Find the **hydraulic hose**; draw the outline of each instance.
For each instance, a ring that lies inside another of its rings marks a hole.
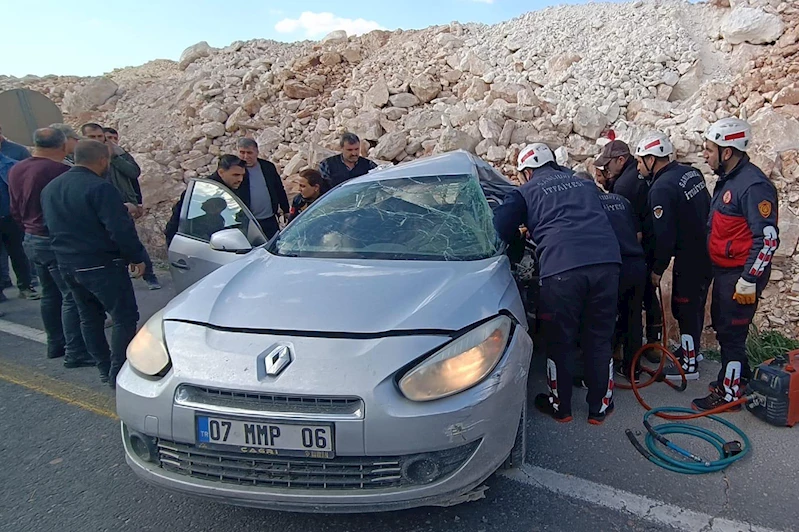
[[[662,343],[650,343],[643,346],[634,354],[630,368],[629,385],[615,384],[619,389],[631,389],[639,403],[647,410],[642,421],[647,431],[644,447],[629,428],[625,433],[637,451],[654,464],[669,471],[685,474],[702,474],[720,471],[749,454],[751,443],[746,434],[734,424],[715,415],[741,406],[750,400],[746,396],[708,411],[696,412],[688,408],[668,406],[653,408],[644,400],[639,391],[659,381],[665,382],[674,389],[681,392],[687,389],[687,377],[679,360],[666,346],[668,330],[664,319],[664,326]],[[683,421],[705,417],[723,425],[734,432],[741,440],[729,442],[713,431],[685,423],[666,423],[654,426],[649,422],[653,416],[672,421]],[[700,457],[669,440],[666,436],[676,434],[692,437],[708,443],[718,451],[719,457],[715,460],[707,460]],[[641,368],[651,377],[646,382],[639,384],[635,381],[634,370],[638,365],[641,355],[649,349],[655,349],[661,352],[661,360],[657,369]],[[667,360],[671,360],[682,378],[679,386],[663,378],[663,371]],[[660,300],[662,315],[666,317],[660,286],[657,290]]]
[[[728,442],[718,434],[705,428],[683,423],[668,423],[652,426],[648,421],[654,416],[662,417],[663,412],[684,413],[692,413],[691,409],[679,407],[658,407],[647,412],[644,416],[644,424],[647,430],[644,448],[629,429],[625,433],[637,450],[652,463],[670,471],[685,474],[701,474],[721,471],[733,463],[743,458],[749,453],[751,446],[750,440],[744,432],[734,424],[722,418],[707,412],[690,417],[705,417],[721,424],[731,430],[739,437],[740,441]],[[693,437],[708,443],[718,451],[719,457],[715,460],[706,460],[675,444],[665,436],[672,434],[678,434]],[[665,451],[668,450],[680,456],[676,458]],[[745,397],[731,404],[745,402]]]

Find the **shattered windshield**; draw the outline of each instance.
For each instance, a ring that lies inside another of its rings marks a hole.
[[[368,181],[337,188],[319,199],[301,216],[284,230],[272,244],[270,251],[278,255],[309,257],[413,260],[479,260],[497,254],[500,245],[493,227],[491,210],[476,177],[469,175],[453,175]]]

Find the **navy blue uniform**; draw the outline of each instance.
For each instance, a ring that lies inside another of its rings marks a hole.
[[[650,275],[654,252],[654,237],[649,219],[650,215],[648,200],[649,184],[640,174],[637,167],[637,160],[633,157],[629,157],[625,164],[619,177],[612,183],[610,192],[624,196],[631,204],[634,215],[640,225],[643,236],[642,244],[647,258],[647,279]],[[662,315],[660,303],[655,288],[650,282],[644,284],[644,298],[643,305],[646,315],[646,336],[648,342],[657,342],[661,340],[662,332]]]
[[[79,311],[82,332],[88,350],[96,360],[101,377],[114,385],[116,376],[125,361],[127,346],[134,337],[139,316],[136,299],[127,269],[128,263],[143,263],[146,252],[137,235],[134,223],[114,186],[87,168],[76,165],[43,187],[41,202],[45,222],[51,238],[51,247],[56,257],[63,278],[73,295]],[[106,310],[113,318],[112,339],[110,349],[104,333],[104,323]]]
[[[655,238],[652,269],[655,274],[662,275],[674,256],[671,305],[672,312],[679,325],[681,337],[681,355],[684,371],[696,372],[696,355],[699,351],[701,334],[704,324],[704,312],[711,275],[710,261],[707,250],[705,226],[710,208],[710,197],[703,175],[695,168],[675,162],[671,162],[655,174],[649,194],[652,230]]]
[[[618,319],[616,325],[614,346],[620,344],[624,345],[624,371],[627,375],[634,355],[642,346],[643,331],[641,313],[645,287],[647,283],[647,271],[643,248],[637,237],[641,230],[640,219],[635,216],[633,207],[627,199],[617,194],[600,194],[600,199],[619,242],[622,262],[619,284],[618,307]]]
[[[708,226],[708,248],[713,267],[714,282],[711,315],[721,349],[722,368],[719,374],[719,382],[731,401],[739,391],[740,377],[747,379],[752,375],[746,354],[745,345],[748,329],[757,308],[757,302],[770,277],[772,257],[779,244],[777,191],[762,171],[746,157],[728,174],[720,178],[714,190]],[[757,299],[753,305],[741,305],[732,298],[739,278],[756,284]]]
[[[503,241],[510,242],[517,238],[519,225],[526,225],[536,245],[540,273],[539,318],[548,358],[548,378],[550,390],[550,403],[561,417],[571,416],[571,397],[572,391],[571,364],[582,350],[589,390],[587,398],[591,414],[604,414],[612,401],[612,368],[611,345],[616,317],[616,304],[621,257],[617,240],[593,183],[551,165],[535,169],[531,180],[509,194],[494,213],[494,225]]]

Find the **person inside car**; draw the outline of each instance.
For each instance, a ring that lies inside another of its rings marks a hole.
[[[319,171],[314,169],[305,169],[299,173],[299,194],[293,199],[288,220],[290,222],[295,218],[318,198],[330,189],[329,183],[324,179]]]

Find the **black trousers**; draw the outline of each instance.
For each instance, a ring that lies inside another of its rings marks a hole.
[[[620,268],[618,264],[602,264],[577,268],[541,279],[539,310],[541,330],[546,346],[548,383],[551,401],[556,410],[567,415],[571,415],[572,369],[579,354],[583,357],[585,378],[588,388],[587,400],[590,412],[596,414],[604,412],[612,402],[613,374],[611,345],[615,328]]]
[[[656,343],[662,340],[663,318],[661,306],[656,289],[650,281],[652,271],[651,267],[651,263],[647,263],[646,279],[643,296],[643,307],[645,314],[647,343]]]
[[[718,375],[719,384],[732,399],[736,398],[740,391],[740,378],[750,379],[752,371],[748,361],[745,345],[751,323],[757,309],[759,299],[770,277],[771,269],[769,266],[756,283],[756,302],[751,305],[741,305],[734,300],[735,286],[741,274],[741,269],[714,269],[711,311],[712,324],[716,332],[716,336],[720,345],[722,366]]]
[[[710,282],[710,272],[705,273],[704,268],[691,269],[689,265],[683,266],[675,264],[672,280],[671,309],[675,319],[678,323],[680,335],[680,357],[684,371],[692,372],[697,370],[696,356],[699,352],[701,345],[701,336],[704,325],[705,308]]]
[[[271,239],[279,230],[279,226],[276,215],[265,219],[258,220],[258,224],[259,224],[267,239]]]
[[[79,312],[82,333],[89,351],[95,359],[99,370],[102,376],[107,375],[113,383],[126,358],[126,352],[128,345],[135,335],[139,316],[136,298],[126,264],[120,259],[112,264],[91,268],[78,269],[61,266],[61,272],[74,297]],[[105,335],[104,326],[106,311],[110,314],[113,321],[110,347]]]
[[[23,246],[24,232],[10,216],[0,217],[0,240],[3,246],[6,250],[17,278],[17,285],[20,290],[29,289],[31,284],[31,269],[30,262],[25,253]]]
[[[615,346],[620,343],[624,345],[623,356],[625,368],[631,365],[634,354],[642,347],[643,329],[641,310],[644,298],[645,288],[647,284],[651,286],[651,282],[647,278],[647,267],[643,258],[635,259],[624,258],[619,281],[618,312],[618,319],[616,323]]]

